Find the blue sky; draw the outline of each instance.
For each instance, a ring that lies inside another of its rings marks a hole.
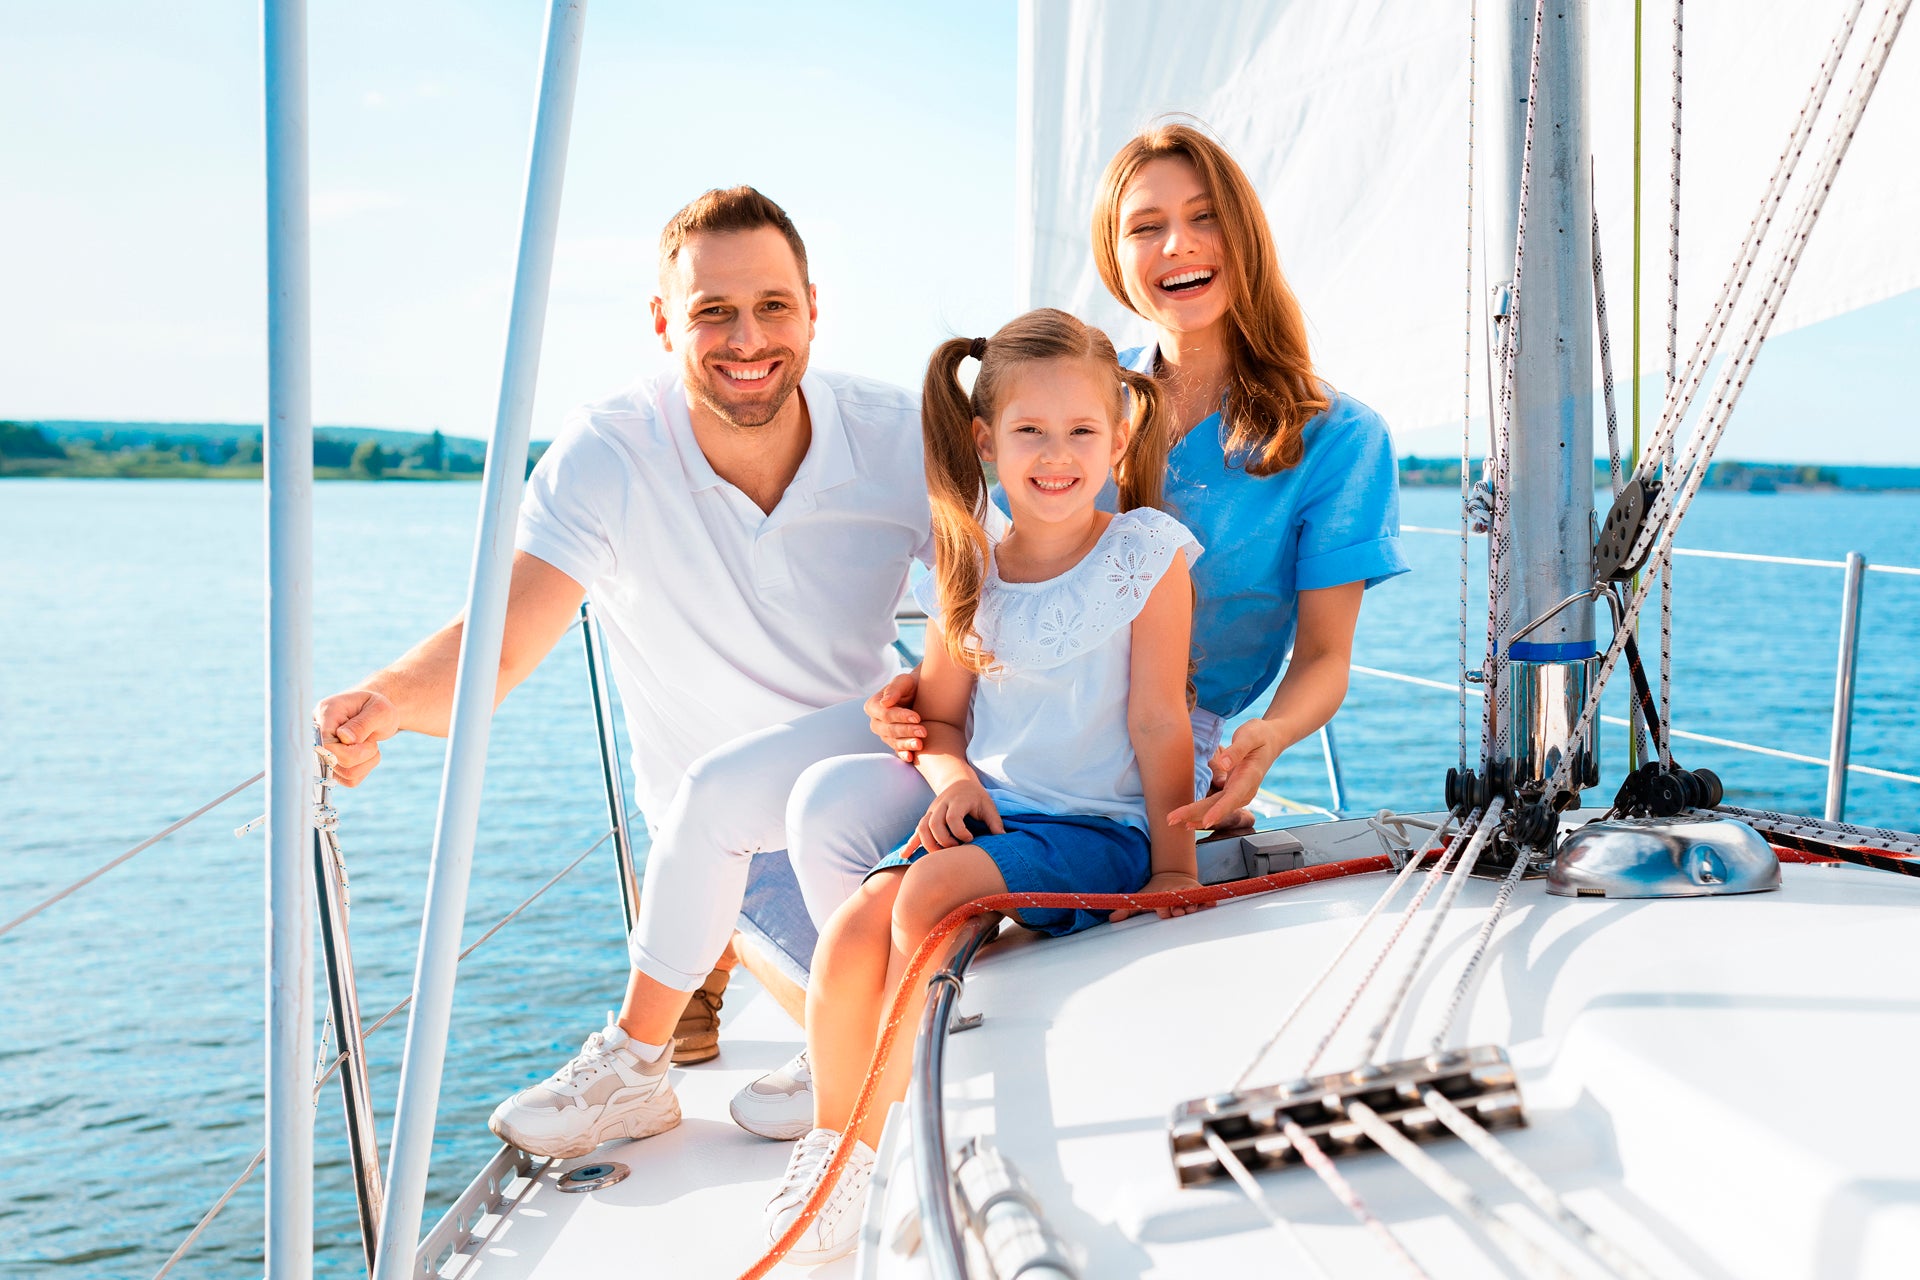
[[[699,189],[749,180],[785,204],[806,236],[822,298],[818,362],[917,384],[927,350],[949,334],[990,331],[1012,313],[1015,11],[1011,0],[945,6],[845,4],[638,5],[604,1],[590,9],[534,434],[550,435],[564,410],[663,364],[645,326],[655,234],[670,213]],[[122,0],[73,0],[10,9],[0,41],[0,416],[258,422],[264,399],[264,248],[257,4],[225,0],[159,5]],[[492,420],[545,4],[416,0],[401,5],[333,0],[310,6],[316,420],[484,434]],[[1911,293],[1770,343],[1723,451],[1729,457],[1920,463],[1913,404],[1920,400],[1920,293]],[[1456,448],[1457,426],[1396,423],[1403,451],[1433,454]]]

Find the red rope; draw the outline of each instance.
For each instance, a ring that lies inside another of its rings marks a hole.
[[[868,1114],[881,1072],[891,1055],[910,994],[918,988],[923,973],[955,930],[978,915],[1024,908],[1111,910],[1125,907],[1148,911],[1179,905],[1202,905],[1292,888],[1316,882],[1394,869],[1391,859],[1377,855],[1189,890],[1142,894],[1010,893],[983,897],[955,908],[937,924],[916,950],[893,997],[859,1096],[821,1179],[797,1219],[763,1257],[742,1274],[739,1280],[760,1280],[790,1251],[824,1205],[851,1155],[851,1135],[857,1131]]]

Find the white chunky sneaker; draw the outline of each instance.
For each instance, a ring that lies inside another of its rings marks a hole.
[[[755,1080],[736,1093],[730,1104],[730,1113],[740,1127],[759,1136],[782,1141],[799,1138],[813,1128],[813,1096],[807,1051],[803,1050],[782,1067]]]
[[[787,1262],[805,1266],[817,1265],[843,1256],[856,1248],[876,1155],[865,1143],[855,1140],[848,1160],[830,1196],[787,1255]],[[784,1177],[766,1207],[765,1217],[768,1245],[778,1241],[798,1217],[823,1177],[839,1134],[831,1129],[815,1128],[795,1143]]]
[[[664,1051],[654,1063],[644,1063],[630,1046],[630,1039],[609,1014],[608,1026],[588,1037],[578,1054],[545,1081],[523,1090],[501,1103],[490,1116],[489,1129],[506,1143],[539,1157],[570,1158],[587,1154],[605,1141],[620,1138],[641,1139],[675,1128],[681,1121],[681,1110],[667,1075],[672,1053]]]

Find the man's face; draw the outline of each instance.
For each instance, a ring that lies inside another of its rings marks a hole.
[[[734,427],[754,429],[774,420],[806,372],[817,313],[814,295],[785,236],[770,226],[748,231],[692,235],[662,279],[663,296],[652,299],[653,324],[666,350],[679,354],[686,387],[697,402]]]

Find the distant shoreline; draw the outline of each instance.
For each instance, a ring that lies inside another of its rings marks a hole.
[[[0,478],[259,480],[262,476],[260,428],[239,424],[110,422],[78,420],[0,421]],[[314,479],[434,482],[476,480],[484,471],[486,442],[466,437],[375,428],[322,426],[314,430]],[[1745,492],[1920,492],[1920,466],[1723,461],[1710,465],[1705,488]],[[1404,487],[1459,487],[1459,458],[1399,458],[1399,480]],[[1608,488],[1607,464],[1595,462],[1595,489]],[[529,468],[545,452],[547,441],[530,445]],[[1471,478],[1480,478],[1477,461]]]
[[[0,477],[83,479],[196,479],[259,480],[263,475],[262,438],[259,428],[225,424],[169,424],[57,420],[29,422],[0,420]],[[404,481],[435,482],[477,480],[484,473],[486,442],[446,435],[438,430],[422,433],[365,428],[319,427],[313,433],[313,463],[315,480]],[[528,470],[548,446],[536,440],[530,447]]]

